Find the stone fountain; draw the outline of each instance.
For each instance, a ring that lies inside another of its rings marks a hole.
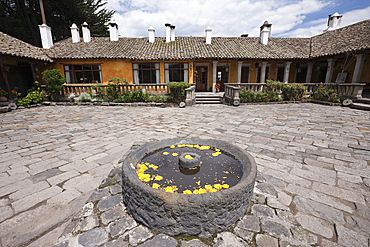
[[[130,153],[122,163],[122,176],[123,198],[129,213],[138,221],[152,229],[172,235],[193,235],[201,237],[208,237],[215,233],[228,228],[247,213],[251,202],[257,170],[253,157],[243,150],[228,142],[210,139],[188,138],[175,138],[144,144]]]

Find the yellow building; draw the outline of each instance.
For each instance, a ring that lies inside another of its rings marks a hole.
[[[33,78],[42,82],[41,77],[41,72],[47,69],[59,69],[66,78],[68,84],[92,84],[101,83],[106,84],[110,78],[117,77],[127,79],[130,84],[163,84],[173,81],[184,81],[196,84],[196,91],[215,91],[215,83],[220,83],[222,92],[226,83],[262,83],[269,79],[292,83],[311,83],[328,82],[365,83],[370,84],[370,61],[366,58],[370,51],[370,19],[352,25],[341,28],[330,26],[327,31],[322,34],[309,38],[283,38],[271,37],[271,25],[267,21],[261,26],[260,37],[248,37],[244,34],[240,37],[212,37],[212,29],[207,28],[205,37],[174,37],[169,30],[166,37],[154,37],[154,30],[151,26],[148,30],[148,37],[140,38],[119,38],[117,25],[110,22],[110,37],[90,37],[87,25],[82,26],[82,31],[84,38],[80,38],[76,25],[71,27],[72,37],[55,43],[50,43],[46,45],[49,49],[33,48],[40,54],[31,61]],[[0,50],[0,55],[4,65],[17,63],[17,58],[23,55],[12,54],[11,48]],[[336,14],[329,19],[329,23],[342,17]],[[166,26],[167,30],[176,27]]]

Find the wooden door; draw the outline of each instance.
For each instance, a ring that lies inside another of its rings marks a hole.
[[[208,91],[207,85],[208,75],[208,67],[204,66],[196,66],[197,75],[196,76],[196,91]]]

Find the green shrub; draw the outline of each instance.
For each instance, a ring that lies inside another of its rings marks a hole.
[[[340,97],[336,92],[337,85],[332,83],[330,84],[325,84],[321,83],[316,85],[317,87],[316,91],[311,95],[312,98],[316,100],[323,101],[327,101],[336,103],[340,103]]]
[[[240,102],[242,103],[255,102],[256,102],[255,93],[255,92],[248,90],[241,90],[239,93]]]
[[[120,94],[121,96],[120,87],[122,85],[127,85],[128,83],[129,82],[125,79],[117,78],[111,78],[108,80],[108,84],[106,88],[106,97],[109,101],[113,101],[119,98]]]
[[[293,83],[291,84],[284,84],[282,88],[282,91],[284,96],[284,100],[291,101],[301,101],[305,92],[306,88],[306,87],[300,84],[297,84]]]
[[[263,92],[256,92],[248,90],[241,90],[239,94],[240,101],[241,103],[258,102],[265,102],[266,100],[267,94]]]
[[[46,82],[46,89],[49,94],[50,94],[51,100],[56,101],[58,100],[58,96],[60,95],[60,91],[63,90],[64,86],[63,85],[66,81],[66,80],[60,72],[61,71],[57,69],[53,69],[51,70],[44,70],[46,71],[42,72],[43,78]]]
[[[150,102],[161,103],[165,103],[169,101],[167,100],[169,100],[167,96],[159,94],[154,95],[150,96],[149,97],[147,101]]]
[[[186,96],[186,94],[185,89],[190,87],[192,85],[186,82],[170,82],[168,85],[168,86],[170,90],[170,94],[172,98],[173,102],[178,103],[178,104],[181,102],[185,102]]]
[[[21,99],[18,99],[16,103],[17,106],[23,106],[25,107],[31,104],[34,104],[42,102],[43,93],[38,90],[34,90],[36,91],[29,92],[27,96]]]
[[[278,91],[273,91],[266,94],[266,101],[269,102],[278,102],[283,100],[280,96],[280,92]]]
[[[125,103],[140,102],[144,102],[148,101],[149,97],[149,94],[147,93],[142,93],[142,91],[137,91],[135,92],[128,92],[123,95],[119,95],[113,102],[120,103]]]
[[[258,102],[266,102],[266,100],[267,94],[262,92],[259,92],[255,93],[255,101]]]

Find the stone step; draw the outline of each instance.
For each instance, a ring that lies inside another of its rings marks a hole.
[[[223,98],[215,97],[211,97],[207,98],[201,97],[196,97],[197,102],[198,100],[203,101],[221,101],[222,99]]]
[[[359,103],[370,104],[370,98],[358,98],[356,102]]]
[[[201,98],[222,98],[222,95],[207,94],[196,94],[197,99],[198,97]]]
[[[220,100],[216,101],[211,101],[205,100],[207,101],[201,100],[196,100],[196,104],[221,104],[222,102]]]
[[[364,110],[370,111],[370,104],[358,103],[352,103],[350,107],[352,108]]]

